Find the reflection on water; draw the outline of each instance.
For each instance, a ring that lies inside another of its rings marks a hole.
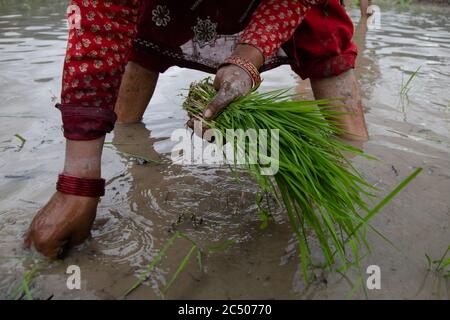
[[[108,181],[107,195],[101,201],[92,239],[63,262],[43,271],[33,289],[37,297],[44,298],[54,294],[56,298],[82,297],[117,298],[132,284],[174,230],[184,231],[202,245],[233,239],[237,244],[225,253],[218,253],[208,258],[204,275],[193,262],[168,294],[174,298],[343,298],[359,275],[351,273],[345,278],[318,270],[315,285],[306,288],[301,278],[295,242],[283,213],[272,203],[274,221],[267,230],[261,231],[254,200],[256,187],[247,177],[242,177],[242,185],[237,183],[226,168],[182,167],[171,163],[168,154],[175,143],[168,138],[173,130],[184,126],[186,116],[180,107],[183,98],[177,95],[193,81],[205,77],[203,73],[173,67],[162,76],[149,109],[140,125],[120,126],[106,139],[115,143],[105,146],[103,175]],[[355,38],[360,48],[357,73],[361,81],[371,140],[365,146],[366,151],[378,157],[378,163],[356,158],[354,162],[367,178],[383,190],[389,191],[416,167],[425,167],[424,173],[374,220],[375,225],[402,250],[398,252],[375,236],[370,237],[374,251],[363,263],[380,265],[383,273],[383,291],[368,293],[371,298],[445,297],[445,284],[439,288],[427,278],[424,253],[437,258],[449,243],[450,189],[449,138],[450,26],[448,9],[427,9],[412,6],[409,10],[382,9],[382,29],[366,31],[364,24],[357,24]],[[29,254],[20,247],[20,239],[33,215],[53,192],[56,174],[61,167],[64,142],[61,134],[59,114],[52,106],[57,99],[66,38],[65,2],[48,0],[17,2],[0,1],[0,171],[0,257],[23,256]],[[154,289],[163,286],[187,250],[189,244],[179,241],[147,281]],[[28,265],[17,259],[0,259],[0,297],[7,297]],[[262,90],[293,86],[299,82],[287,66],[265,73]],[[70,292],[65,289],[65,265],[80,264],[85,278],[82,292]],[[420,70],[406,99],[400,99],[401,84],[421,65]],[[146,287],[135,291],[135,298],[153,298],[154,291]],[[16,132],[27,140],[21,150]],[[299,86],[303,92],[308,89],[308,82],[300,82]],[[357,10],[351,10],[351,16],[358,22]],[[160,161],[146,163],[141,157]]]

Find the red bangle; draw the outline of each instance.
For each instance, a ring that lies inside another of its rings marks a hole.
[[[255,65],[246,59],[242,57],[238,56],[230,56],[221,65],[220,64],[218,69],[223,66],[226,65],[232,64],[237,66],[241,68],[247,72],[252,79],[253,81],[253,87],[257,86],[261,83],[261,79],[260,74],[258,70]]]
[[[60,174],[56,185],[56,189],[60,192],[73,195],[88,197],[100,197],[104,195],[105,191],[105,179],[97,179],[81,178],[67,175],[63,174]]]

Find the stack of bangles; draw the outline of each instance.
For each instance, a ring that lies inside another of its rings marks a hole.
[[[261,79],[260,74],[258,70],[255,65],[246,59],[242,57],[236,56],[229,56],[223,63],[219,65],[218,69],[219,69],[223,66],[230,65],[230,64],[235,65],[241,68],[249,74],[253,81],[253,87],[257,87],[261,83]]]
[[[100,197],[104,195],[105,191],[105,179],[99,179],[81,178],[68,175],[64,174],[60,174],[57,182],[56,187],[57,191],[67,194],[86,197]]]

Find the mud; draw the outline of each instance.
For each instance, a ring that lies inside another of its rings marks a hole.
[[[232,240],[237,243],[227,250],[209,255],[204,262],[205,272],[200,272],[194,258],[166,295],[167,298],[210,298],[301,299],[366,298],[359,284],[362,275],[354,270],[344,275],[316,269],[316,281],[307,287],[302,278],[295,242],[283,211],[275,208],[274,219],[267,230],[261,230],[254,200],[256,185],[244,177],[243,186],[238,185],[227,169],[202,166],[182,167],[170,161],[170,151],[174,143],[169,138],[173,130],[183,127],[187,117],[181,106],[182,98],[178,95],[192,81],[204,78],[204,73],[172,67],[162,76],[141,125],[118,126],[106,140],[115,143],[105,146],[103,173],[108,182],[107,193],[101,202],[91,240],[70,253],[64,261],[50,264],[41,270],[31,285],[33,297],[40,299],[118,299],[133,284],[175,229],[185,232],[202,246]],[[449,282],[442,275],[429,271],[425,254],[435,259],[440,258],[450,242],[450,141],[449,137],[450,25],[448,7],[382,7],[382,29],[365,31],[359,25],[355,36],[361,50],[357,71],[361,84],[371,140],[364,145],[364,151],[377,157],[378,162],[354,157],[354,165],[385,195],[417,167],[425,168],[420,176],[374,218],[373,225],[395,244],[396,249],[373,233],[368,234],[373,252],[364,259],[361,268],[364,281],[366,266],[375,264],[381,267],[382,290],[367,291],[368,298],[429,299],[449,299]],[[37,255],[21,248],[22,236],[36,211],[45,203],[53,191],[56,176],[63,164],[64,141],[61,133],[59,112],[53,107],[59,93],[66,36],[64,1],[1,1],[0,7],[0,298],[9,298]],[[154,299],[159,288],[163,288],[190,247],[186,240],[178,240],[145,284],[132,293],[129,298]],[[264,74],[263,90],[292,86],[307,96],[311,93],[308,81],[301,81],[285,66]],[[65,269],[72,264],[81,266],[82,290],[67,290]],[[400,96],[401,85],[420,66],[420,72],[413,82],[408,96]],[[358,24],[358,9],[351,8],[351,15]],[[23,147],[15,134],[19,134],[26,139]],[[150,158],[161,163],[147,162],[141,158]]]

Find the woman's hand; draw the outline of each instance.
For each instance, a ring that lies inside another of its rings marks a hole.
[[[25,243],[26,247],[33,246],[43,255],[51,259],[60,258],[69,247],[75,246],[80,244],[89,237],[91,228],[95,219],[97,206],[99,201],[99,197],[87,197],[68,194],[57,191],[43,208],[34,217],[26,236]],[[63,173],[69,175],[82,178],[98,179],[101,175],[101,157],[104,140],[104,136],[97,139],[87,141],[67,140],[66,145],[66,156]]]
[[[252,87],[253,81],[250,75],[243,69],[235,65],[227,65],[220,68],[217,72],[213,85],[218,92],[215,98],[210,103],[203,115],[206,120],[214,119],[225,107],[235,99],[249,93]],[[259,50],[252,46],[244,44],[238,44],[232,54],[232,56],[242,57],[250,62],[258,69],[261,67],[264,61],[264,56]]]
[[[209,104],[203,115],[206,120],[209,120],[214,118],[229,104],[234,100],[249,93],[252,87],[253,80],[247,72],[238,66],[232,64],[221,67],[218,71],[214,80],[214,88],[218,91],[214,99]]]
[[[50,200],[37,214],[34,218],[31,224],[25,240],[25,246],[29,248],[32,244],[43,255],[51,259],[62,258],[66,250],[71,247],[81,244],[90,236],[90,232],[96,215],[96,211],[99,198],[80,197],[72,195],[68,195],[57,191]]]
[[[253,80],[247,71],[236,65],[231,64],[220,67],[216,74],[213,85],[218,92],[214,99],[213,99],[205,110],[203,115],[206,120],[214,119],[218,114],[234,100],[249,93],[252,88]],[[244,58],[253,64],[258,70],[264,62],[264,56],[259,50],[252,46],[244,44],[238,44],[235,49],[232,56],[238,56]],[[191,116],[187,123],[190,128],[194,130],[194,118]],[[204,132],[207,128],[205,126],[203,130]]]

